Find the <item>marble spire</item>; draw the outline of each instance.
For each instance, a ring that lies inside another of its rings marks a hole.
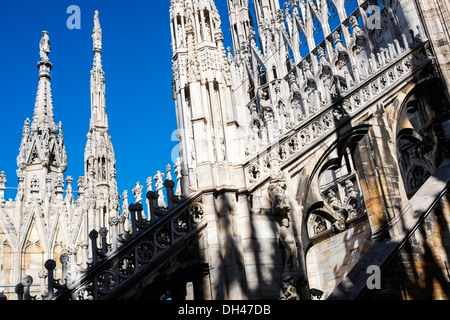
[[[116,179],[115,159],[115,155],[109,132],[108,118],[106,112],[106,101],[105,74],[103,70],[101,55],[102,49],[102,31],[99,18],[99,12],[95,11],[94,17],[93,40],[93,48],[94,58],[90,84],[91,92],[91,112],[90,127],[87,137],[87,141],[85,149],[85,174],[87,190],[87,198],[95,199],[95,204],[91,209],[90,215],[93,222],[90,228],[97,229],[106,225],[109,217],[115,215],[118,211],[118,195]]]
[[[91,71],[91,129],[95,127],[108,129],[108,122],[106,113],[105,92],[105,75],[103,70],[101,54],[102,50],[102,30],[100,24],[98,11],[95,11],[94,20],[94,26],[92,38],[93,38],[93,45],[94,57],[93,68]]]
[[[41,62],[40,60],[37,65],[39,71],[39,81],[37,95],[35,104],[33,120],[31,126],[32,129],[37,130],[43,130],[48,129],[51,131],[56,131],[56,126],[54,122],[52,94],[50,84],[52,64],[50,61],[48,56],[50,52],[50,39],[47,31],[42,31],[42,37],[39,45]]]
[[[62,124],[60,121],[57,126],[54,121],[53,105],[50,81],[51,77],[52,64],[49,59],[50,47],[50,39],[47,31],[42,31],[42,36],[39,45],[40,60],[37,65],[39,72],[38,78],[39,80],[34,110],[34,114],[32,120],[26,119],[24,125],[22,135],[22,139],[17,160],[18,167],[17,174],[19,178],[19,191],[17,199],[20,199],[26,202],[29,199],[35,199],[37,194],[33,195],[31,193],[36,191],[40,194],[37,198],[44,199],[44,188],[47,183],[51,187],[57,181],[61,180],[67,167],[68,160],[64,142]],[[25,190],[22,196],[21,191]]]

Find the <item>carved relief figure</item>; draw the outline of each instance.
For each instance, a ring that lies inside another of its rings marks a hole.
[[[343,207],[342,202],[337,199],[337,195],[336,194],[333,190],[330,190],[327,196],[327,200],[333,211],[334,211],[333,214],[337,220],[337,221],[333,223],[332,230],[333,228],[334,232],[343,231],[346,227],[346,222],[348,214],[347,210]]]
[[[326,221],[322,217],[318,216],[316,216],[316,218],[314,220],[314,235],[317,235],[327,230]]]

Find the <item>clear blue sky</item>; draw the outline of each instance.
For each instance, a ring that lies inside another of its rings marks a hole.
[[[1,125],[0,170],[7,174],[7,188],[17,188],[16,162],[24,122],[26,118],[32,119],[38,81],[39,41],[43,30],[48,30],[51,42],[50,60],[53,64],[52,77],[52,89],[55,123],[62,121],[69,162],[65,176],[71,175],[74,179],[74,189],[79,176],[83,176],[84,151],[90,116],[90,72],[93,60],[92,43],[93,16],[95,10],[99,10],[100,20],[103,31],[103,65],[106,76],[106,105],[113,145],[116,153],[119,194],[126,190],[130,192],[138,180],[145,186],[145,180],[172,163],[171,154],[177,143],[173,138],[176,129],[175,106],[172,96],[171,43],[169,9],[171,1],[137,0],[124,1],[48,0],[0,0],[0,27],[2,34],[0,57],[2,74],[0,78],[0,121]],[[68,29],[66,22],[71,15],[66,12],[69,5],[77,5],[81,11],[81,29]],[[215,0],[222,17],[222,24],[227,47],[230,43],[226,0]],[[15,198],[16,190],[7,189],[6,198]]]

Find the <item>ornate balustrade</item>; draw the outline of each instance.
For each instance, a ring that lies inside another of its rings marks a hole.
[[[139,203],[129,205],[130,231],[118,232],[124,228],[119,228],[122,218],[112,217],[109,222],[110,230],[103,228],[98,231],[92,230],[89,235],[91,242],[91,257],[84,268],[76,263],[77,249],[73,248],[61,256],[62,270],[62,280],[53,279],[54,270],[57,263],[53,260],[49,260],[45,263],[47,282],[47,293],[44,299],[100,300],[109,298],[111,294],[124,288],[133,277],[144,272],[147,274],[156,269],[160,263],[164,262],[188,244],[206,225],[203,219],[203,210],[201,204],[201,195],[199,194],[192,198],[186,199],[169,211],[152,205],[153,219],[146,219],[143,214],[143,206]],[[155,200],[154,192],[149,191],[147,195],[150,202]],[[112,242],[108,243],[108,231],[112,233]],[[87,250],[87,244],[82,250]],[[82,255],[87,256],[87,252]]]

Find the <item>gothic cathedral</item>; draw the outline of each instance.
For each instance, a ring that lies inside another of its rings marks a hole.
[[[127,190],[119,197],[116,179],[115,158],[105,105],[105,77],[101,61],[102,35],[98,11],[94,16],[93,43],[94,62],[91,74],[91,117],[85,152],[85,175],[77,180],[77,196],[72,190],[73,177],[64,177],[67,165],[62,125],[54,122],[50,84],[49,35],[44,30],[40,44],[39,81],[33,119],[25,121],[18,160],[18,191],[15,200],[5,201],[6,174],[0,173],[0,286],[15,286],[15,294],[1,295],[9,299],[64,300],[164,299],[181,300],[352,300],[356,299],[441,300],[450,299],[450,23],[450,4],[444,0],[291,0],[281,5],[279,0],[227,0],[232,48],[225,48],[222,19],[213,0],[171,0],[170,7],[174,98],[180,150],[176,163],[146,180],[146,194],[138,183],[133,189],[135,203],[129,203]],[[37,296],[29,294],[33,284],[41,289]]]

